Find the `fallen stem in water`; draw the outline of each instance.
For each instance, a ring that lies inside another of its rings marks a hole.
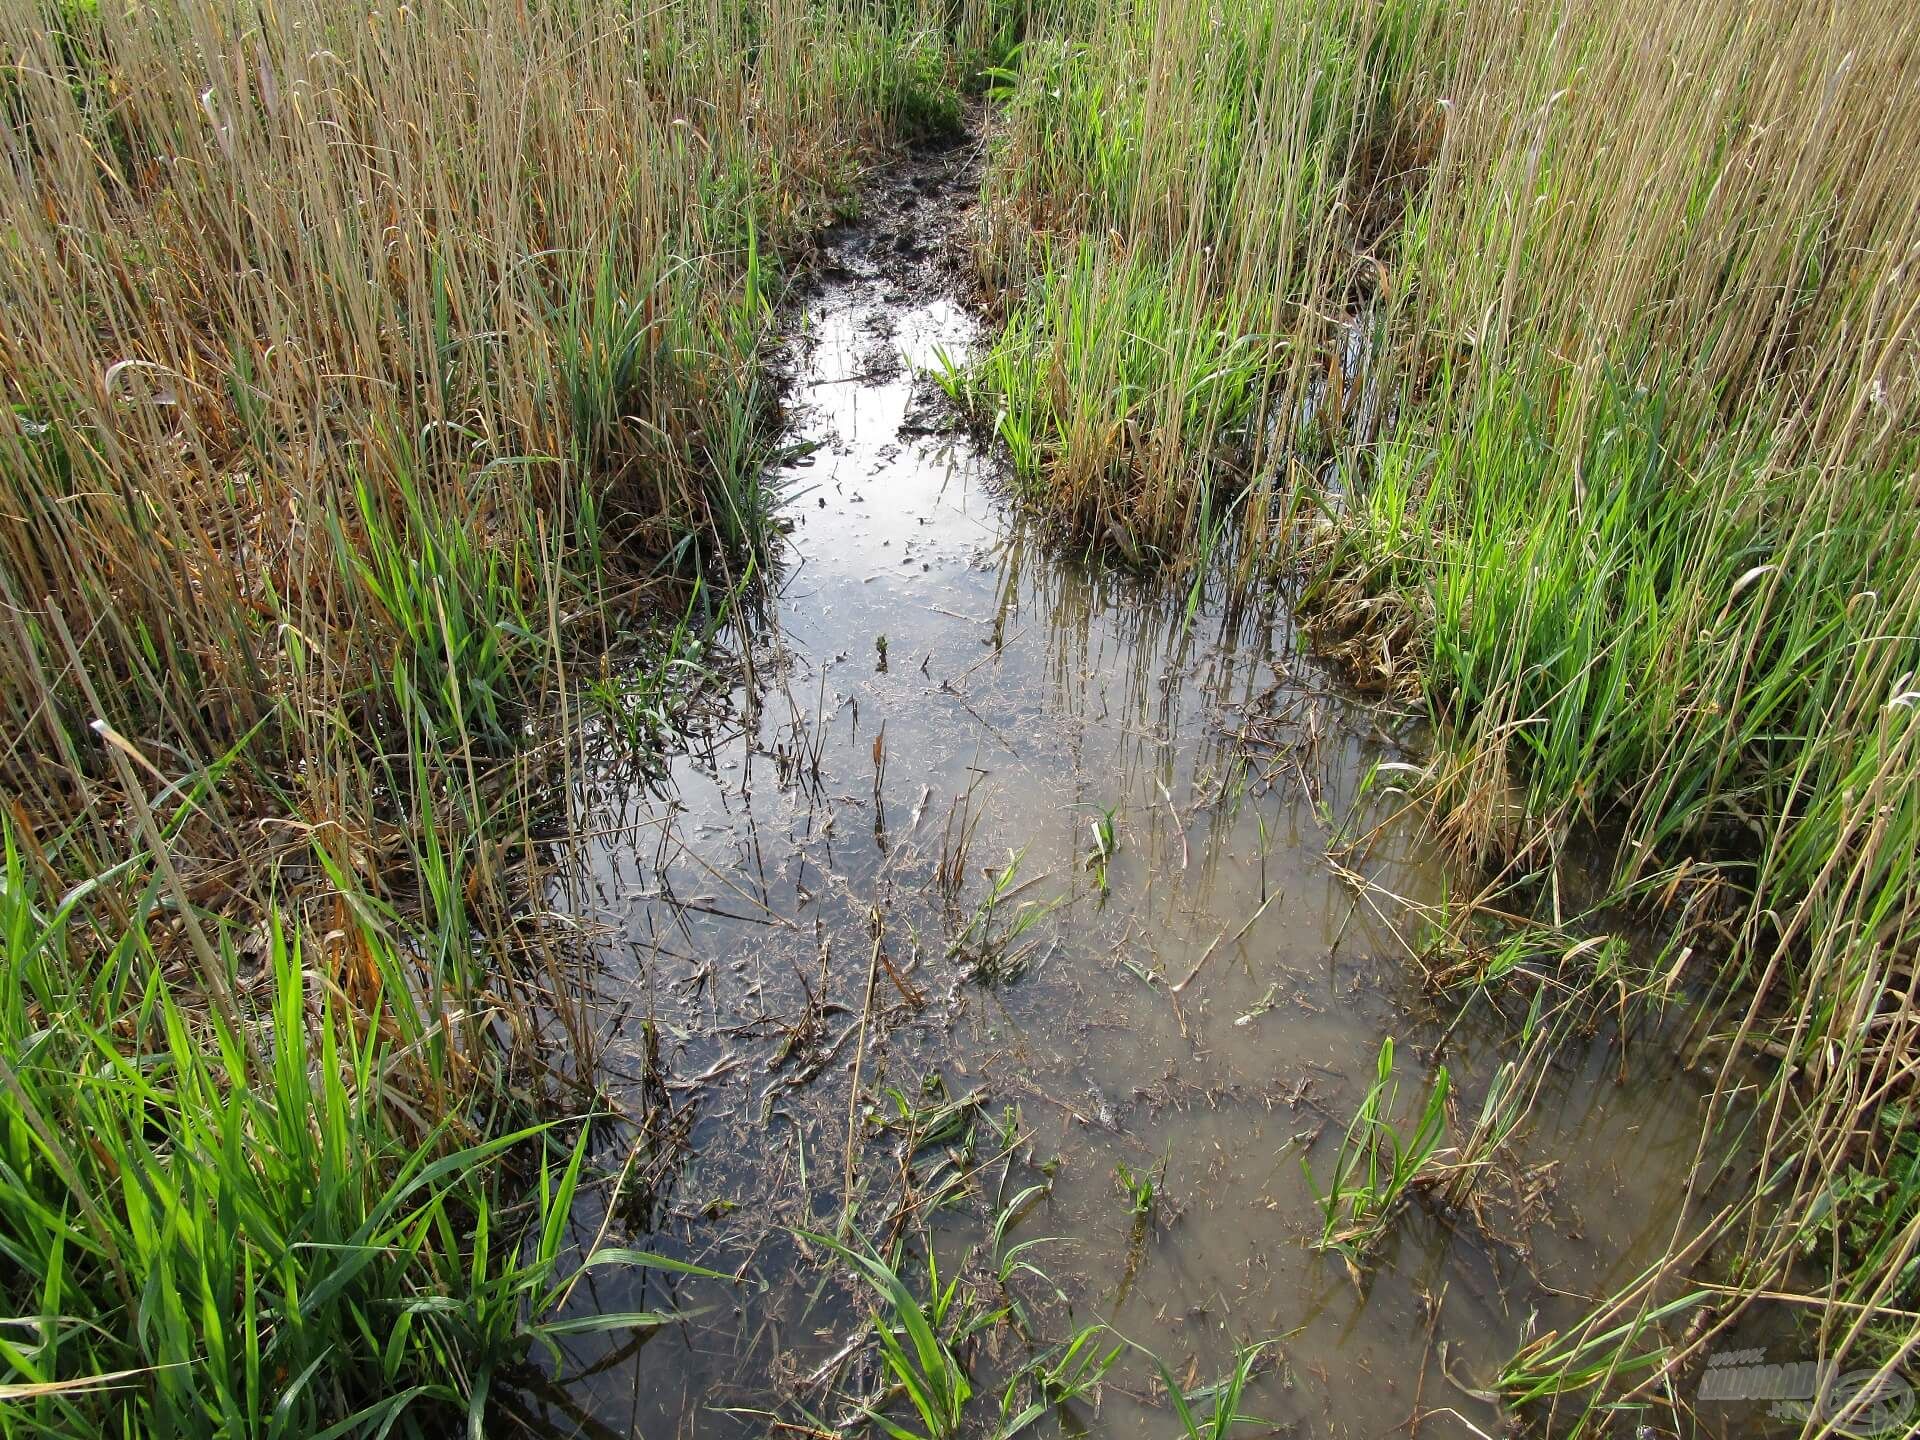
[[[1178,982],[1169,987],[1172,994],[1179,994],[1197,977],[1201,970],[1226,938],[1227,933],[1224,929],[1200,957],[1186,975]],[[1233,943],[1238,943],[1249,931],[1278,897],[1279,892],[1273,892],[1261,904],[1233,936]]]

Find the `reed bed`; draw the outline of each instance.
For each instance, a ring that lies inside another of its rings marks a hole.
[[[1069,4],[1031,36],[1005,95],[977,252],[1006,323],[989,351],[947,384],[1008,442],[1019,485],[1070,532],[1133,561],[1226,566],[1245,581],[1297,567],[1315,635],[1365,682],[1425,706],[1440,735],[1427,790],[1442,832],[1509,897],[1531,895],[1557,921],[1570,837],[1600,835],[1618,859],[1603,892],[1676,920],[1643,994],[1693,987],[1726,1007],[1712,1046],[1730,1077],[1757,1055],[1768,1075],[1748,1206],[1708,1215],[1696,1195],[1677,1196],[1672,1262],[1601,1309],[1576,1342],[1521,1357],[1509,1389],[1547,1405],[1555,1428],[1598,1420],[1591,1403],[1657,1405],[1756,1292],[1794,1294],[1818,1353],[1846,1369],[1911,1363],[1920,1235],[1912,1082],[1920,921],[1920,489],[1916,476],[1920,194],[1907,159],[1920,135],[1917,38],[1899,5],[1861,0],[1815,9],[1590,0],[1521,5],[1388,0],[1271,5]],[[1737,1284],[1674,1302],[1687,1268],[1713,1244]],[[1728,1106],[1715,1105],[1702,1161],[1728,1153]]]
[[[773,497],[761,481],[777,418],[762,353],[784,276],[878,146],[955,123],[963,52],[991,45],[989,15],[804,3],[378,5],[319,0],[228,6],[17,0],[0,12],[0,712],[8,963],[0,967],[0,1434],[238,1435],[443,1434],[453,1411],[483,1433],[492,1383],[558,1334],[559,1242],[587,1133],[555,1121],[601,1111],[565,933],[541,923],[539,847],[557,834],[582,694],[623,629],[739,588],[765,555]]]

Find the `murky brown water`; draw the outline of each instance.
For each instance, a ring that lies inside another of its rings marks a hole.
[[[1051,1183],[1005,1238],[1059,1237],[1029,1252],[1083,1319],[1099,1317],[1197,1382],[1214,1378],[1246,1341],[1281,1337],[1245,1408],[1301,1433],[1384,1436],[1425,1407],[1424,1436],[1494,1431],[1499,1417],[1442,1375],[1482,1380],[1524,1336],[1562,1321],[1665,1250],[1702,1113],[1699,1085],[1638,1056],[1625,1083],[1609,1036],[1562,1053],[1536,1105],[1519,1160],[1540,1169],[1531,1213],[1492,1206],[1497,1235],[1417,1198],[1393,1226],[1361,1290],[1338,1259],[1308,1248],[1319,1222],[1300,1154],[1324,1169],[1389,1034],[1400,1044],[1403,1110],[1415,1099],[1453,1012],[1430,1001],[1407,957],[1414,917],[1337,879],[1323,854],[1374,760],[1401,758],[1398,738],[1298,651],[1283,603],[1236,611],[1178,581],[1150,584],[1060,558],[1022,529],[970,441],[920,433],[913,366],[972,338],[972,321],[951,300],[902,297],[869,232],[834,241],[838,270],[806,306],[793,390],[799,434],[823,447],[790,474],[794,523],[774,615],[752,635],[756,685],[736,698],[743,721],[674,758],[663,783],[642,786],[610,765],[585,796],[592,840],[564,903],[613,933],[605,945],[609,1086],[644,1109],[648,1022],[687,1129],[681,1150],[636,1161],[617,1216],[583,1204],[578,1238],[655,1249],[741,1276],[736,1286],[603,1271],[574,1295],[575,1310],[678,1306],[703,1312],[640,1341],[578,1340],[568,1385],[544,1407],[558,1432],[657,1436],[757,1434],[851,1415],[845,1396],[873,1387],[866,1295],[789,1230],[834,1227],[846,1202],[850,1152],[859,1231],[880,1240],[929,1228],[950,1271],[985,1239],[998,1206],[1031,1184]],[[1126,1362],[1092,1407],[1039,1423],[1108,1436],[1173,1434],[1142,1363]],[[903,1192],[902,1131],[872,1123],[893,1110],[889,1086],[924,1104],[934,1085],[981,1102],[970,1133],[920,1150]],[[1412,827],[1387,833],[1363,867],[1385,892],[1432,901],[1445,877]],[[1445,1053],[1468,1113],[1514,1039],[1483,1018],[1452,1028]],[[971,1342],[978,1434],[990,1435],[1020,1343],[998,1330]],[[955,945],[1012,852],[1019,878],[987,929],[1000,943]],[[1111,810],[1118,840],[1102,892],[1088,863],[1095,821]],[[1018,1281],[1051,1336],[1068,1332],[1066,1308],[1030,1275]],[[963,811],[974,822],[958,897],[939,884]],[[1116,1167],[1159,1177],[1152,1218],[1138,1221]]]

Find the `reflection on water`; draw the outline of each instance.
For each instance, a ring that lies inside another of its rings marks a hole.
[[[575,1309],[705,1308],[642,1341],[582,1340],[571,1354],[579,1377],[548,1408],[561,1430],[653,1436],[769,1433],[770,1416],[845,1418],[843,1394],[865,1389],[865,1300],[789,1230],[834,1227],[853,1183],[861,1232],[881,1241],[928,1224],[950,1266],[985,1236],[999,1205],[1034,1183],[1052,1187],[1008,1228],[1005,1243],[1054,1236],[1029,1252],[1082,1319],[1096,1315],[1194,1381],[1213,1377],[1245,1341],[1284,1336],[1247,1396],[1251,1413],[1316,1434],[1385,1435],[1421,1407],[1498,1421],[1447,1377],[1484,1377],[1515,1345],[1625,1280],[1665,1247],[1701,1113],[1696,1089],[1670,1075],[1623,1084],[1601,1040],[1551,1069],[1527,1133],[1527,1202],[1488,1207],[1489,1232],[1417,1200],[1393,1227],[1362,1290],[1339,1261],[1308,1249],[1318,1219],[1300,1156],[1324,1168],[1388,1034],[1400,1043],[1403,1104],[1414,1101],[1450,1014],[1433,1008],[1407,961],[1411,918],[1335,878],[1323,852],[1372,761],[1399,756],[1395,737],[1296,651],[1284,606],[1240,607],[1060,559],[1016,525],[969,442],[922,433],[910,364],[969,339],[970,320],[947,301],[893,307],[853,239],[841,257],[852,274],[813,302],[795,365],[800,432],[822,446],[791,474],[793,534],[775,618],[754,639],[756,683],[738,733],[675,759],[664,787],[637,787],[611,765],[586,790],[593,840],[560,900],[611,934],[604,944],[611,1086],[638,1111],[659,1093],[656,1057],[687,1128],[682,1150],[629,1164],[615,1215],[582,1205],[577,1238],[656,1249],[739,1276],[736,1286],[600,1271],[574,1295]],[[1067,1422],[1102,1435],[1169,1434],[1143,1365],[1131,1364]],[[1386,832],[1363,865],[1383,892],[1432,900],[1443,881],[1412,828]],[[892,1089],[915,1107],[966,1098],[971,1119],[905,1164]],[[1463,1025],[1446,1049],[1469,1114],[1511,1037]],[[991,1433],[1012,1337],[984,1334],[972,1346],[981,1434]],[[1028,1303],[1062,1334],[1066,1307],[1026,1276]],[[1156,1183],[1151,1215],[1136,1218],[1119,1169]],[[1103,866],[1088,863],[1110,814],[1115,848]],[[1457,1415],[1436,1414],[1422,1434],[1467,1434]],[[997,872],[1005,898],[982,917]]]

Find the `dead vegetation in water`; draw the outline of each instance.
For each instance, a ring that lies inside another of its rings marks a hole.
[[[1345,555],[1338,518],[1319,518],[1297,538],[1299,565],[1310,578],[1301,588],[1297,609],[1305,633],[1317,653],[1340,666],[1344,677],[1359,689],[1410,705],[1424,698],[1421,684],[1434,619],[1420,594],[1381,584]]]

